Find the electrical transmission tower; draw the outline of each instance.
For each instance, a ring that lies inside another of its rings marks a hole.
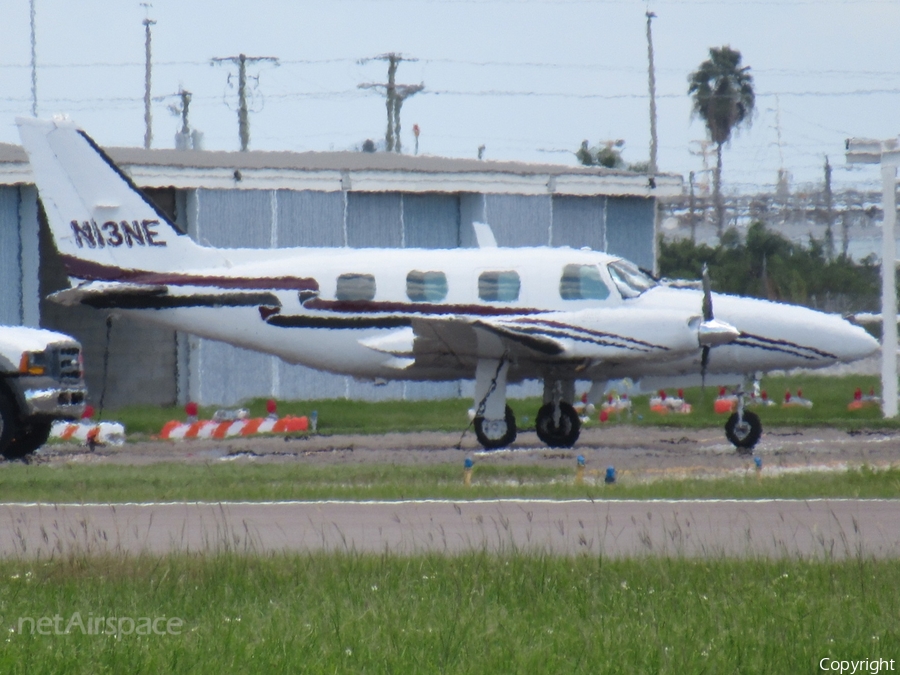
[[[402,149],[400,135],[400,113],[403,102],[408,98],[424,89],[424,82],[417,85],[408,85],[396,84],[396,74],[400,61],[414,61],[418,59],[404,58],[401,54],[393,53],[386,53],[370,59],[362,59],[360,63],[365,63],[371,60],[380,60],[388,62],[388,83],[365,83],[357,86],[362,89],[385,90],[387,114],[386,151],[400,153]]]
[[[236,56],[212,58],[211,62],[214,66],[225,62],[229,62],[238,66],[238,95],[239,103],[238,110],[239,132],[241,147],[241,151],[248,151],[250,133],[249,128],[249,112],[247,102],[247,76],[246,69],[248,63],[269,62],[279,65],[278,57],[249,57],[243,54]]]

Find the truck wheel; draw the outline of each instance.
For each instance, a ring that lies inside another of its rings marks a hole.
[[[6,456],[11,459],[16,459],[24,457],[32,453],[42,446],[47,442],[51,431],[52,423],[48,421],[43,421],[39,422],[33,422],[22,429],[19,434],[12,442],[10,448]]]
[[[0,453],[8,459],[12,459],[20,457],[16,452],[14,445],[14,441],[19,434],[20,427],[15,406],[6,393],[0,390]]]

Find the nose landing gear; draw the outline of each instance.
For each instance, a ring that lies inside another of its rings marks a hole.
[[[760,439],[762,434],[762,424],[758,415],[751,411],[745,410],[745,394],[740,390],[737,394],[737,411],[731,414],[725,425],[725,433],[727,438],[736,448],[738,453],[746,455],[752,454],[753,449]]]

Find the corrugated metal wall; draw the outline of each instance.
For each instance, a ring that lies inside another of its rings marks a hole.
[[[621,256],[648,270],[654,270],[655,262],[654,248],[655,226],[655,200],[650,199],[622,197],[608,199],[606,214],[606,239],[608,252]]]
[[[399,248],[403,245],[402,214],[402,199],[400,193],[348,193],[347,198],[347,245],[354,248],[388,247]]]
[[[403,208],[404,246],[410,248],[457,248],[460,244],[460,199],[458,195],[432,193],[428,194],[406,194],[402,196]]]
[[[605,232],[605,217],[607,198],[600,196],[583,197],[569,196],[554,196],[552,202],[552,223],[551,246],[569,246],[577,249],[585,247],[600,251],[606,249]]]
[[[277,246],[282,247],[340,247],[345,245],[344,236],[344,193],[338,192],[327,193],[323,192],[279,190],[277,194]]]
[[[549,244],[549,225],[551,221],[551,196],[502,195],[489,194],[485,196],[487,223],[491,225],[496,239],[499,246],[545,246]]]

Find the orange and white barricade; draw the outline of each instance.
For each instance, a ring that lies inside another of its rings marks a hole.
[[[65,441],[78,441],[85,445],[95,445],[114,446],[123,445],[125,440],[125,430],[123,424],[116,422],[102,422],[96,423],[88,420],[79,422],[68,422],[58,421],[53,423],[51,427],[50,438]]]
[[[309,419],[305,416],[298,417],[286,416],[279,419],[273,417],[227,420],[223,421],[209,420],[199,420],[191,422],[170,421],[165,425],[160,433],[159,438],[173,440],[198,439],[221,439],[235,437],[244,437],[259,434],[273,434],[309,431]]]

